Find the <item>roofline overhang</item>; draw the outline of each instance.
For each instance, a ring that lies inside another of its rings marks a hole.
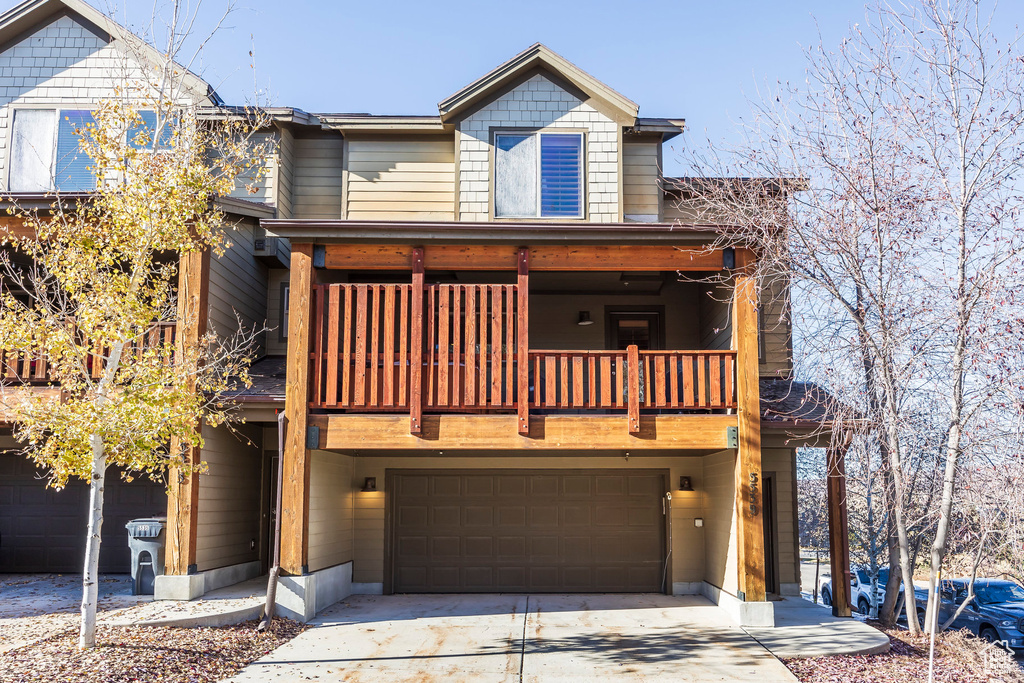
[[[50,213],[58,202],[62,202],[70,207],[80,202],[87,203],[95,198],[95,192],[69,192],[51,193],[10,193],[0,195],[0,211],[12,208],[30,211]],[[216,197],[211,201],[214,207],[228,214],[263,219],[273,218],[276,214],[276,208],[267,204],[234,197]]]
[[[395,244],[448,243],[520,244],[649,244],[653,243],[686,245],[705,244],[717,238],[723,226],[705,225],[683,225],[667,223],[606,223],[495,221],[491,222],[373,221],[337,219],[275,219],[260,221],[268,236],[289,238],[294,243],[310,243],[319,244],[340,243]]]
[[[446,123],[438,116],[351,115],[319,114],[318,117],[321,122],[322,128],[347,133],[358,133],[362,132],[383,133],[391,132],[402,133],[424,133],[428,134],[447,133],[453,133],[455,129],[454,124]]]
[[[300,125],[317,126],[321,125],[320,119],[316,115],[308,113],[302,110],[290,107],[250,107],[230,105],[206,107],[199,108],[197,115],[201,120],[216,121],[236,120],[249,119],[252,112],[258,112],[269,116],[274,123],[288,123]]]
[[[636,120],[639,110],[637,104],[580,69],[560,55],[540,43],[536,43],[508,60],[439,103],[438,108],[442,120],[446,122],[458,118],[460,113],[470,108],[479,100],[494,94],[523,74],[538,66],[543,66],[589,95],[594,96],[608,103],[632,123]]]
[[[626,128],[624,133],[647,134],[661,134],[663,142],[669,140],[679,135],[685,131],[685,119],[680,118],[676,119],[662,118],[638,118],[635,125]]]

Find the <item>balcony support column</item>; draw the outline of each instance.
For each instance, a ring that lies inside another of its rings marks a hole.
[[[850,442],[847,434],[840,443],[831,445],[827,451],[827,498],[829,543],[832,584],[832,614],[837,617],[851,617],[851,599],[850,590],[852,583],[849,554],[848,520],[845,463],[845,457]]]
[[[169,575],[184,575],[197,573],[197,533],[199,490],[199,475],[183,476],[175,467],[168,471],[167,537],[165,556],[165,572]],[[208,329],[210,251],[203,250],[183,254],[180,258],[177,309],[176,350],[180,355],[186,347],[196,344]],[[185,455],[188,463],[195,466],[201,462],[201,448],[192,446]],[[182,446],[178,438],[173,438],[170,446],[172,454],[178,452]],[[190,380],[191,390],[195,390],[195,378]],[[196,429],[201,431],[201,425],[196,424]]]
[[[766,599],[761,477],[762,471],[760,423],[759,372],[757,311],[758,301],[754,277],[740,260],[738,252],[733,309],[733,347],[737,354],[737,406],[738,450],[735,469],[735,491],[737,530],[738,590],[747,602],[760,602]]]
[[[285,429],[283,460],[281,464],[283,477],[280,543],[281,569],[289,575],[302,575],[308,570],[308,534],[311,452],[307,442],[308,411],[312,328],[313,244],[292,244],[290,269],[288,339],[286,370]]]
[[[518,302],[517,327],[517,336],[518,390],[517,394],[518,416],[518,430],[521,435],[529,435],[529,335],[528,331],[529,271],[529,250],[524,248],[518,251],[518,270],[517,293]]]

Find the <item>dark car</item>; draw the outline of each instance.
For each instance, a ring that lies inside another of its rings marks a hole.
[[[1003,641],[1014,650],[1024,650],[1024,588],[1011,581],[994,579],[977,579],[974,586],[975,598],[952,623],[951,628],[968,630],[989,642]],[[945,623],[968,597],[969,579],[942,580],[939,614],[940,625]],[[920,614],[927,607],[927,589],[915,589]]]

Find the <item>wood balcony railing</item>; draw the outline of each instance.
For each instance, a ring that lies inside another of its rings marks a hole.
[[[45,384],[53,381],[50,364],[45,356],[36,355],[17,350],[0,350],[0,383]],[[146,349],[161,345],[173,346],[176,334],[176,323],[172,321],[162,321],[153,324],[146,333],[125,349],[124,353],[129,355],[140,353]],[[103,373],[107,351],[101,354],[91,354],[86,362],[88,371],[92,379],[99,379]]]
[[[524,398],[528,409],[537,412],[627,412],[631,431],[639,430],[639,411],[702,412],[735,409],[735,351],[642,351],[633,345],[626,350],[589,351],[523,350],[525,324],[517,285],[432,285],[423,287],[421,304],[417,305],[413,284],[337,284],[313,286],[313,338],[310,359],[309,407],[313,409],[369,413],[408,412],[444,413],[519,412]]]

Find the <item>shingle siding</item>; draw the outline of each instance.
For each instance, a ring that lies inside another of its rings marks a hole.
[[[465,221],[484,221],[490,219],[491,133],[493,128],[570,129],[586,131],[586,219],[593,222],[613,222],[619,219],[619,129],[615,122],[541,75],[535,75],[466,118],[459,125],[459,219]]]

